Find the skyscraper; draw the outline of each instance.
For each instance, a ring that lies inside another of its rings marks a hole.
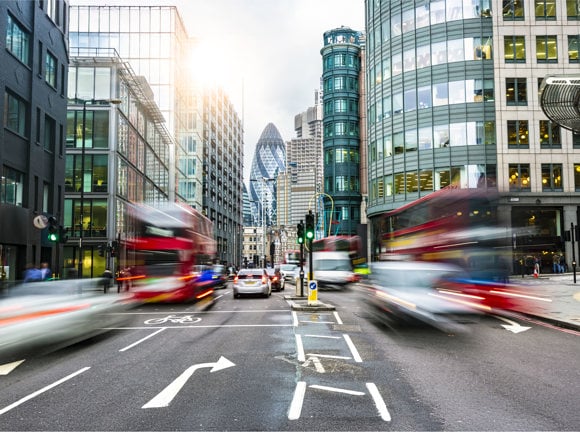
[[[258,141],[255,152],[250,173],[250,198],[254,215],[254,220],[258,221],[260,225],[272,226],[277,224],[276,211],[276,178],[280,172],[285,171],[286,151],[284,142],[278,130],[274,124],[269,123],[263,131]]]
[[[359,104],[360,100],[360,76],[363,65],[361,58],[361,47],[364,41],[362,33],[346,27],[341,27],[324,33],[324,45],[321,51],[323,66],[323,143],[324,191],[333,197],[333,203],[325,202],[325,211],[336,223],[333,234],[353,235],[360,232],[362,198],[361,193],[360,160],[361,148]]]

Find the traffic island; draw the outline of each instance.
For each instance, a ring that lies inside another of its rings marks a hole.
[[[332,311],[336,310],[335,306],[318,301],[314,304],[309,304],[308,297],[290,296],[285,296],[285,300],[291,305],[292,310],[297,311]]]

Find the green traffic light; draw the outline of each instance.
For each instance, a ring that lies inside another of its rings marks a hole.
[[[49,233],[48,236],[48,240],[52,242],[56,242],[58,241],[58,237],[56,233]]]
[[[297,243],[299,244],[303,244],[304,240],[304,238],[302,237],[298,237],[297,239]]]
[[[306,237],[309,239],[313,239],[314,237],[314,232],[312,231],[307,231],[306,233]]]

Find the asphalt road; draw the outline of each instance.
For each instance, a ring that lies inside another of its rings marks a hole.
[[[281,292],[266,298],[246,298],[234,300],[230,289],[218,291],[219,299],[212,308],[202,311],[194,305],[146,305],[131,311],[131,323],[105,335],[50,354],[29,358],[12,369],[0,366],[0,430],[347,430],[577,430],[580,420],[578,405],[580,334],[540,322],[511,319],[517,326],[530,328],[516,333],[505,328],[506,320],[489,316],[468,325],[468,334],[448,334],[426,327],[388,329],[372,321],[358,302],[354,292],[320,291],[320,299],[335,305],[337,311],[293,312]]]

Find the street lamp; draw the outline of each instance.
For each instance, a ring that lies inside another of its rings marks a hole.
[[[95,99],[85,100],[77,99],[77,101],[82,101],[83,106],[82,123],[83,121],[81,152],[81,181],[80,200],[79,245],[78,277],[82,279],[83,269],[82,263],[83,257],[83,247],[84,211],[85,168],[86,131],[86,122],[87,104],[100,104],[104,103],[118,105],[122,102],[120,99]]]

